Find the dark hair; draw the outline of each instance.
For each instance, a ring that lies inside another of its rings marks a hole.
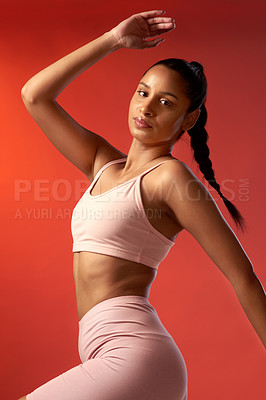
[[[200,108],[200,114],[194,126],[187,131],[191,139],[191,146],[194,152],[194,158],[198,164],[201,172],[212,187],[217,191],[235,222],[237,227],[239,226],[242,230],[246,229],[245,220],[233,203],[228,200],[221,192],[220,186],[216,180],[214,171],[212,167],[212,163],[209,157],[210,152],[207,143],[209,136],[205,128],[207,120],[207,111],[205,105],[207,90],[207,81],[201,64],[195,61],[190,62],[190,63],[182,59],[169,58],[158,62],[151,66],[144,74],[157,65],[163,65],[172,70],[176,71],[182,76],[186,94],[190,101],[190,105],[186,113],[188,113]],[[181,131],[181,136],[185,132]]]

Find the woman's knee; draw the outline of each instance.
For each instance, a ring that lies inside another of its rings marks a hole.
[[[26,400],[26,396],[24,396],[18,399],[19,400]]]

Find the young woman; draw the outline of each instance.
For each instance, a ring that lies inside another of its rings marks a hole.
[[[142,77],[130,103],[128,123],[133,140],[127,156],[98,135],[86,129],[73,120],[56,101],[57,96],[73,79],[111,52],[123,48],[145,49],[157,46],[163,39],[155,37],[174,29],[174,20],[165,16],[161,9],[133,15],[108,32],[49,66],[30,79],[22,89],[22,97],[28,111],[56,148],[86,175],[92,183],[73,210],[71,225],[74,242],[74,273],[79,321],[79,351],[82,363],[41,386],[20,400],[183,400],[187,398],[187,371],[182,355],[148,299],[151,286],[160,263],[166,256],[180,231],[188,230],[232,284],[246,314],[261,340],[266,346],[266,304],[264,291],[254,272],[250,261],[207,190],[184,163],[171,155],[172,148],[186,130],[190,136],[195,158],[204,176],[219,193],[237,224],[243,228],[245,222],[235,206],[223,196],[214,175],[207,145],[207,133],[204,127],[207,117],[205,105],[207,83],[200,63],[174,59],[163,60],[151,67]]]

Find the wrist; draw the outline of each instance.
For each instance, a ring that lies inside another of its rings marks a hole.
[[[115,30],[116,29],[111,29],[111,30],[105,33],[104,36],[106,36],[107,40],[109,40],[112,50],[116,50],[122,48],[121,42],[119,37]]]

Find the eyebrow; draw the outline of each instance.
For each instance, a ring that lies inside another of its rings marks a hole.
[[[179,100],[178,97],[173,94],[169,92],[161,91],[160,93],[162,94],[169,95],[173,97],[178,100]],[[151,87],[147,84],[146,83],[141,81],[141,82],[138,83],[148,88],[149,89],[151,89]]]

